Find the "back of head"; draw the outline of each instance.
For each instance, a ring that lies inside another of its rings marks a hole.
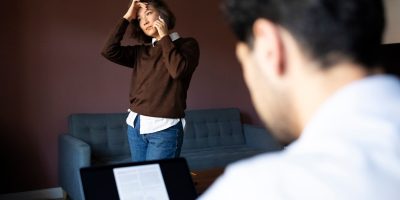
[[[301,48],[313,59],[321,63],[321,66],[328,67],[333,65],[341,60],[349,60],[367,67],[374,67],[378,60],[379,47],[381,42],[385,24],[383,5],[382,0],[245,0],[226,0],[224,6],[227,18],[239,40],[252,44],[252,26],[256,19],[261,18],[265,18],[289,31],[296,40]]]

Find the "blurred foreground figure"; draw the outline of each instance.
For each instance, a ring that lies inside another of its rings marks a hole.
[[[363,199],[400,199],[400,82],[396,77],[385,75],[378,62],[380,45],[385,22],[382,1],[376,0],[226,0],[224,6],[227,19],[239,40],[236,49],[237,56],[242,66],[244,77],[256,109],[266,125],[280,141],[289,145],[281,152],[261,155],[235,163],[227,167],[226,171],[200,199],[303,199],[346,199],[350,200]]]

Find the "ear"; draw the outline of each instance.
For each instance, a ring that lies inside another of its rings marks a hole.
[[[262,68],[262,69],[268,76],[273,75],[278,77],[284,75],[285,71],[284,60],[284,53],[282,49],[283,46],[280,34],[279,28],[277,25],[266,19],[257,19],[253,25],[254,41],[253,51],[258,62]]]

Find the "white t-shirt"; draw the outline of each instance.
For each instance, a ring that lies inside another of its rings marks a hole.
[[[183,129],[185,126],[185,120],[183,117],[182,119],[176,118],[178,119],[172,118],[163,118],[153,117],[142,115],[140,115],[140,134],[147,134],[157,132],[163,130],[164,130],[175,125],[181,121],[182,123]],[[134,125],[134,121],[138,114],[128,109],[129,113],[129,114],[126,120],[127,124],[133,127],[135,127]]]

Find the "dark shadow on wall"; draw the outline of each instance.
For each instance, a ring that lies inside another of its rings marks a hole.
[[[13,23],[5,23],[1,25],[0,40],[2,47],[0,50],[0,57],[1,63],[0,72],[0,98],[1,102],[0,123],[1,130],[0,139],[0,154],[1,164],[0,171],[1,175],[0,180],[0,193],[4,193],[14,186],[10,184],[12,181],[12,175],[14,171],[14,160],[19,153],[15,152],[11,144],[13,144],[13,139],[12,135],[18,134],[20,131],[17,121],[16,113],[20,113],[23,109],[19,108],[15,108],[11,105],[17,104],[21,102],[21,84],[15,84],[19,82],[21,61],[19,58],[21,53],[20,52],[21,47],[18,33],[19,31],[18,20]],[[0,6],[3,19],[10,19],[19,14],[18,3],[15,1],[1,1]]]
[[[34,123],[35,119],[29,118],[30,114],[27,111],[30,104],[29,96],[26,95],[27,82],[25,81],[26,75],[25,71],[27,67],[25,58],[27,57],[23,42],[24,23],[23,20],[23,4],[19,1],[1,1],[0,5],[2,18],[6,23],[1,23],[0,42],[2,46],[0,53],[1,66],[0,71],[0,98],[1,102],[0,123],[1,130],[0,143],[1,165],[0,194],[7,193],[16,192],[33,189],[41,186],[43,182],[48,182],[47,178],[40,175],[41,170],[44,167],[37,141],[40,140],[32,131],[30,124]]]
[[[5,23],[1,25],[2,27],[0,42],[2,46],[0,54],[1,56],[1,71],[0,86],[1,90],[0,95],[1,102],[0,123],[0,127],[2,127],[0,139],[1,164],[0,193],[9,192],[16,185],[13,180],[13,176],[17,171],[16,160],[25,157],[21,156],[22,151],[17,148],[17,146],[23,147],[15,143],[15,135],[21,135],[22,130],[21,125],[23,119],[18,118],[18,113],[22,113],[22,90],[21,75],[22,69],[21,49],[22,49],[20,37],[20,28],[18,20],[13,20],[12,23]],[[19,4],[15,1],[2,1],[0,6],[3,19],[12,19],[20,14]],[[21,136],[21,141],[25,140]]]

